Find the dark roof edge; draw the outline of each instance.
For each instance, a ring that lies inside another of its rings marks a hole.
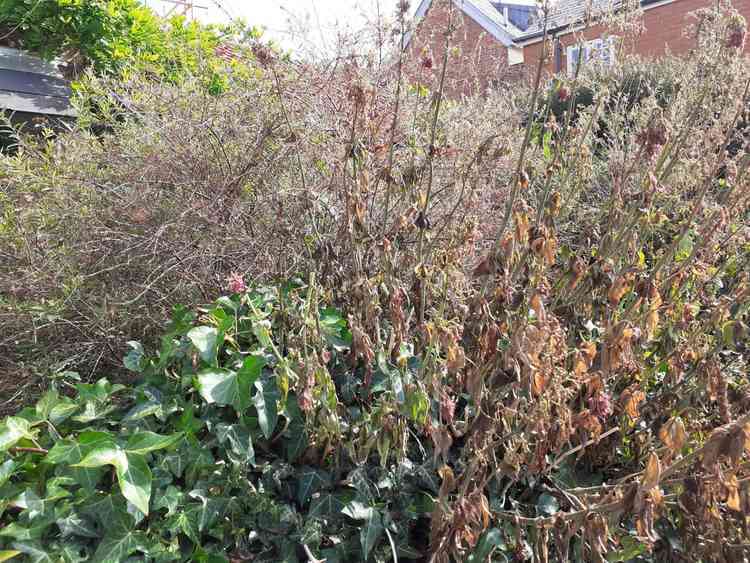
[[[521,35],[515,38],[515,42],[525,42],[529,40],[536,39],[544,36],[545,32],[544,30],[527,35]],[[577,20],[545,30],[548,35],[554,34],[574,25],[581,22]],[[652,4],[661,3],[665,3],[665,0],[640,0],[640,7],[646,7]],[[679,0],[670,0],[671,3]]]

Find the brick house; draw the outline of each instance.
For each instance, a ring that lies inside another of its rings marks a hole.
[[[410,69],[411,78],[418,78],[425,67],[439,68],[445,51],[447,23],[451,20],[454,30],[450,43],[451,54],[455,58],[446,75],[446,90],[453,95],[468,94],[486,89],[498,83],[528,75],[537,65],[543,49],[544,25],[536,0],[421,0],[415,14],[416,28],[408,39],[407,48],[414,62]],[[614,37],[604,25],[597,23],[597,17],[620,6],[621,0],[588,0],[558,0],[552,5],[547,21],[548,55],[546,67],[547,72],[572,73],[578,57],[578,49],[583,47],[582,57],[596,56],[598,60],[613,62],[616,53]],[[686,54],[693,46],[693,40],[682,33],[689,23],[689,14],[698,9],[715,5],[715,0],[641,0],[643,33],[622,39],[621,47],[624,51],[650,57],[658,57],[668,51],[675,55]],[[733,0],[734,8],[750,20],[750,0]]]

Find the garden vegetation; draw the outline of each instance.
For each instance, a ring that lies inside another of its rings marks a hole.
[[[0,561],[482,561],[745,561],[750,550],[750,405],[748,309],[750,305],[750,197],[746,132],[750,79],[743,18],[726,3],[697,11],[688,31],[696,47],[690,58],[646,62],[622,54],[612,69],[579,63],[576,76],[547,81],[539,65],[525,81],[461,101],[448,97],[445,79],[454,51],[435,61],[427,54],[415,62],[399,49],[411,25],[404,2],[372,52],[343,51],[330,63],[291,61],[255,38],[246,41],[248,55],[222,73],[222,91],[207,91],[203,75],[187,72],[177,80],[157,79],[141,68],[122,75],[85,73],[79,93],[80,119],[74,130],[58,137],[24,139],[16,155],[0,158],[0,387],[7,416],[0,424]],[[88,125],[106,116],[112,132],[94,137]],[[622,33],[636,32],[638,13],[618,18]],[[123,116],[111,93],[134,109]]]

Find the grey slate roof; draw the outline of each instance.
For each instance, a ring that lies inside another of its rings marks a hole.
[[[453,0],[454,4],[460,7],[497,38],[507,45],[531,39],[542,35],[544,24],[543,17],[540,10],[539,17],[535,18],[527,29],[522,31],[509,22],[505,21],[503,14],[488,0]],[[582,22],[590,15],[594,16],[620,9],[626,0],[558,0],[551,5],[547,26],[548,32],[553,32]],[[419,19],[424,15],[433,0],[422,0],[415,15]],[[641,6],[646,6],[660,0],[640,0]],[[509,4],[514,3],[510,0]]]
[[[0,47],[0,110],[15,112],[65,117],[75,117],[76,113],[70,103],[71,90],[68,81],[62,78],[53,65],[19,51]]]
[[[622,3],[618,0],[559,0],[551,6],[547,26],[548,32],[554,30],[584,21],[588,15],[598,15],[618,8]],[[539,17],[535,19],[532,25],[515,39],[520,40],[533,37],[542,33],[544,24],[543,17],[540,11]]]

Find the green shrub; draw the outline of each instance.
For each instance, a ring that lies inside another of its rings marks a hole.
[[[405,422],[422,427],[431,407],[422,390],[396,386],[396,375],[413,377],[414,366],[401,370],[380,359],[372,390],[362,387],[362,373],[351,374],[342,354],[352,346],[352,335],[340,313],[319,303],[314,288],[296,283],[224,297],[199,315],[178,306],[157,354],[146,354],[140,344],[133,341],[124,365],[142,378],[137,386],[122,386],[103,379],[92,384],[76,383],[73,399],[50,389],[36,405],[0,422],[0,558],[21,554],[34,561],[168,561],[300,561],[308,548],[329,561],[365,560],[397,550],[401,560],[409,560],[422,550],[411,545],[432,511],[437,479],[426,451],[400,444]],[[377,399],[369,413],[359,407],[371,391]],[[376,450],[380,467],[357,464]],[[345,443],[350,455],[332,452]],[[381,422],[390,416],[396,425],[389,429]],[[326,351],[322,361],[314,350]]]
[[[43,0],[32,2],[21,0],[0,0],[0,22],[18,31],[23,48],[36,52],[47,58],[59,56],[71,63],[79,70],[91,64],[98,73],[122,74],[131,69],[148,72],[170,81],[175,81],[219,61],[214,52],[216,47],[229,32],[228,28],[204,26],[194,21],[189,23],[184,17],[175,17],[165,21],[138,0]]]

